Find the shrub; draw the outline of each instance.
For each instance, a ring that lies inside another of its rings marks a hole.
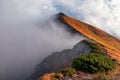
[[[79,57],[74,59],[72,64],[73,68],[77,69],[75,70],[80,70],[84,72],[90,73],[105,72],[113,70],[116,68],[116,63],[110,58],[104,55],[104,54],[99,48],[99,47],[94,44],[90,44],[90,46],[92,49],[90,53]]]
[[[56,73],[54,77],[58,79],[62,77],[60,73]]]
[[[110,78],[105,74],[98,74],[92,79],[95,80],[112,80],[114,79]]]
[[[89,46],[92,50],[89,52],[94,53],[100,54],[106,56],[106,53],[101,50],[99,46],[93,43],[88,43]]]
[[[59,73],[55,73],[55,75],[53,76],[51,76],[50,80],[58,80],[63,76]]]
[[[66,68],[62,70],[61,73],[66,76],[66,75],[71,76],[74,74],[76,74],[76,70],[72,68]]]
[[[59,80],[57,78],[53,77],[51,77],[50,80]]]

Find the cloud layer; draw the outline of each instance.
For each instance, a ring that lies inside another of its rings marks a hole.
[[[70,48],[75,44],[84,38],[79,37],[76,35],[73,37],[63,29],[57,27],[61,26],[51,21],[52,16],[59,12],[63,12],[69,15],[78,19],[89,23],[99,27],[100,28],[114,35],[119,36],[120,36],[120,32],[119,34],[120,29],[119,24],[120,26],[120,7],[119,0],[90,0],[39,0],[0,0],[0,79],[3,80],[9,79],[14,80],[18,80],[18,78],[29,76],[29,75],[32,71],[37,63],[38,63],[45,57],[55,51],[59,51],[64,49],[66,48]]]
[[[119,28],[120,24],[120,1],[116,0],[91,0],[93,1],[89,0],[70,0],[72,1],[64,0],[60,0],[58,1],[57,2],[56,6],[59,11],[62,11],[78,19],[86,22],[99,27],[100,28],[112,34],[114,33],[115,34],[118,36],[120,36],[119,30],[120,32],[120,26]]]

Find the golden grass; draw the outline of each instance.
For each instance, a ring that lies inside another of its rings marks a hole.
[[[119,39],[118,39],[103,31],[102,30],[90,25],[77,20],[73,18],[67,16],[63,16],[63,20],[69,25],[73,28],[75,29],[85,36],[96,41],[97,42],[109,48],[113,49],[118,52],[120,52],[120,43]]]
[[[86,37],[97,42],[98,43],[106,47],[110,56],[115,59],[119,61],[117,62],[120,62],[120,40],[113,36],[109,34],[104,31],[93,26],[77,20],[68,16],[64,16],[66,15],[62,16],[64,22],[68,24],[68,25],[76,30]]]
[[[55,75],[55,73],[49,73],[51,74],[46,74],[39,78],[37,79],[40,80],[51,80],[51,77]]]

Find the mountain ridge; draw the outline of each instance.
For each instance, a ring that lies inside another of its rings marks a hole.
[[[88,38],[89,38],[107,47],[116,51],[116,52],[120,52],[120,46],[119,48],[120,44],[120,40],[119,39],[115,37],[100,29],[91,25],[78,20],[74,18],[72,18],[68,16],[63,13],[58,13],[57,16],[59,17],[60,21],[61,21],[66,24],[70,27],[71,27],[76,30],[81,34]],[[112,42],[112,46],[111,44]]]
[[[58,13],[57,15],[56,13],[55,20],[56,22],[61,24],[65,24],[67,26],[64,26],[66,30],[68,30],[70,32],[79,34],[85,37],[86,39],[83,40],[77,44],[71,49],[64,50],[60,52],[55,52],[52,54],[48,56],[39,64],[37,66],[34,72],[29,80],[33,80],[36,79],[41,76],[45,74],[46,73],[57,72],[66,67],[70,67],[73,59],[76,57],[89,53],[92,49],[89,45],[89,43],[92,44],[90,43],[97,45],[102,50],[105,55],[109,57],[113,60],[119,65],[120,63],[120,40],[117,38],[98,28],[91,25],[78,20],[70,17],[66,15],[63,13]]]
[[[55,52],[45,58],[41,63],[36,66],[38,67],[36,67],[34,72],[29,80],[34,80],[39,77],[44,75],[45,73],[58,72],[62,70],[64,68],[71,66],[72,62],[73,59],[84,54],[86,54],[90,52],[91,50],[91,49],[87,43],[89,43],[88,40],[83,40],[81,41],[75,45],[74,45],[72,49],[66,49],[60,52]]]
[[[102,30],[96,27],[86,23],[78,20],[69,16],[65,15],[67,14],[62,13],[58,13],[57,16],[59,20],[60,21],[66,25],[71,28],[74,28],[72,29],[77,31],[77,33],[78,33],[90,40],[100,44],[100,45],[104,46],[107,51],[109,56],[117,61],[118,64],[120,64],[120,39],[117,38]]]

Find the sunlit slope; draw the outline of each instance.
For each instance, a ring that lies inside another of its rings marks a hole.
[[[120,52],[120,40],[104,31],[93,26],[86,23],[80,21],[76,19],[70,17],[62,13],[57,14],[59,15],[60,20],[62,20],[62,22],[63,22],[76,30],[86,37],[95,41],[103,45],[104,46],[109,48],[117,52]]]

